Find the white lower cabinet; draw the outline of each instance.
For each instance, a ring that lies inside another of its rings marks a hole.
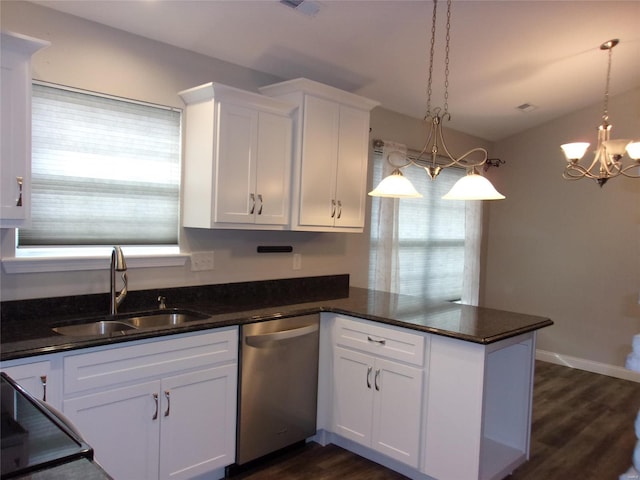
[[[334,326],[332,410],[331,431],[340,436],[376,451],[413,468],[419,467],[423,379],[424,339],[421,335],[373,324],[369,322],[338,317]]]
[[[333,432],[344,437],[376,450],[403,463],[417,468],[419,456],[421,398],[423,370],[416,368],[336,346],[334,360]]]
[[[95,451],[96,459],[114,479],[187,479],[206,474],[212,478],[222,478],[224,467],[235,461],[235,439],[237,364],[237,326],[210,333],[73,355],[65,357],[63,410]]]

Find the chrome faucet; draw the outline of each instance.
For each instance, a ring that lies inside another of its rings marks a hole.
[[[124,256],[120,246],[114,246],[111,256],[110,275],[111,275],[110,298],[110,314],[113,315],[117,314],[119,305],[123,302],[128,292],[127,285],[128,287],[127,276],[127,268]],[[120,292],[116,292],[116,272],[122,272],[121,277],[124,283],[124,285]]]

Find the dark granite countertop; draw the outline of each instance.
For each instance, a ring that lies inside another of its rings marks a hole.
[[[219,289],[212,295],[193,294],[192,288],[187,296],[183,292],[171,291],[167,298],[176,300],[168,303],[170,308],[185,308],[211,315],[205,320],[199,320],[173,327],[129,331],[123,335],[108,337],[72,337],[57,335],[51,331],[51,326],[70,321],[74,316],[53,316],[49,305],[45,312],[26,314],[19,319],[10,311],[19,309],[13,304],[8,312],[3,311],[0,360],[5,360],[182,333],[319,312],[333,312],[480,344],[488,344],[554,324],[550,319],[537,316],[446,302],[434,303],[419,297],[400,295],[348,286],[348,275],[332,276],[276,281],[267,285],[269,294],[264,296],[264,282],[252,282],[234,285],[233,294],[223,295]],[[287,303],[286,298],[295,298],[300,303]],[[152,291],[145,296],[154,296],[159,291]],[[278,291],[277,295],[272,294],[274,289]],[[253,295],[245,295],[248,290]]]

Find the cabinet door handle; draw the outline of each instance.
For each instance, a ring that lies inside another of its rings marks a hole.
[[[370,376],[372,371],[372,367],[368,367],[367,372],[367,388],[370,389],[371,389],[371,385]]]
[[[166,390],[164,393],[165,397],[167,401],[167,407],[165,413],[164,411],[164,416],[167,417],[169,416],[170,412],[170,391]]]
[[[18,207],[22,207],[23,205],[22,197],[23,191],[23,177],[21,176],[17,176],[16,178],[18,190],[18,197],[16,201],[16,206]]]
[[[152,394],[155,404],[155,410],[152,420],[157,420],[158,416],[159,406],[159,400],[157,392]]]
[[[386,344],[386,340],[384,339],[374,339],[373,337],[369,336],[368,335],[367,340],[370,342],[377,343],[381,345],[385,345]]]
[[[375,375],[374,379],[374,383],[376,391],[380,391],[379,380],[380,373],[380,369],[377,369]]]
[[[338,211],[337,218],[340,219],[341,217],[342,208],[342,204],[340,200],[338,200],[337,203],[338,207]]]
[[[332,205],[332,209],[331,218],[334,218],[336,213],[336,201],[332,199],[331,203]]]
[[[42,400],[46,402],[47,400],[47,376],[45,375],[40,376],[40,378],[43,390],[43,395]]]
[[[257,214],[260,215],[262,214],[263,206],[263,198],[261,194],[258,194],[257,196],[258,200],[260,203],[259,208]]]
[[[252,203],[251,209],[250,210],[250,214],[254,214],[256,203],[255,195],[252,192],[250,195],[250,200]]]

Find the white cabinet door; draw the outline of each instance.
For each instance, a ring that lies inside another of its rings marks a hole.
[[[423,370],[378,358],[376,358],[373,376],[374,395],[372,447],[390,457],[416,468],[418,467],[420,447],[419,442],[420,438],[422,394],[422,380]]]
[[[368,155],[369,123],[369,112],[345,106],[340,106],[340,128],[339,133],[336,190],[335,196],[338,210],[335,219],[335,227],[356,227],[363,228],[365,219]]]
[[[307,94],[305,102],[303,144],[300,192],[300,206],[299,225],[322,226],[341,228],[363,228],[365,215],[369,127],[369,112],[312,96]]]
[[[16,34],[3,32],[1,40],[0,111],[1,136],[0,145],[0,227],[5,228],[26,226],[30,220],[31,152],[31,56],[38,50],[50,44],[48,42]]]
[[[257,165],[257,177],[254,191],[256,199],[255,220],[256,224],[275,225],[285,225],[289,224],[292,141],[292,123],[290,118],[265,112],[259,112],[258,116]]]
[[[304,108],[302,152],[302,163],[300,185],[299,213],[298,224],[302,226],[323,226],[332,227],[337,210],[335,198],[340,114],[339,105],[335,102],[308,95],[305,95]]]
[[[255,110],[232,104],[220,103],[219,145],[215,191],[215,222],[246,223],[253,223],[256,200],[255,196],[258,114]]]
[[[373,396],[373,357],[357,352],[339,347],[334,348],[334,395],[332,405],[333,414],[332,423],[332,431],[344,437],[364,445],[369,445],[371,441],[372,428]]]
[[[160,479],[187,479],[233,463],[235,459],[235,431],[237,367],[233,364],[188,373],[168,378],[162,380],[161,404]]]
[[[161,415],[158,394],[160,387],[160,381],[151,381],[120,388],[116,388],[63,401],[63,410],[87,442],[94,449],[96,461],[115,479],[158,479],[159,455],[159,438]]]
[[[290,118],[232,104],[220,103],[220,137],[215,192],[215,223],[226,223],[276,225],[286,225],[289,220],[289,203],[291,156],[291,122]]]
[[[334,387],[332,431],[338,435],[366,446],[417,469],[419,460],[423,373],[421,369],[375,357],[340,347],[334,347]]]
[[[61,389],[60,387],[62,382],[60,371],[53,368],[52,361],[47,359],[16,365],[11,365],[11,363],[3,363],[1,369],[28,392],[36,398],[45,401],[55,408],[60,410]]]

